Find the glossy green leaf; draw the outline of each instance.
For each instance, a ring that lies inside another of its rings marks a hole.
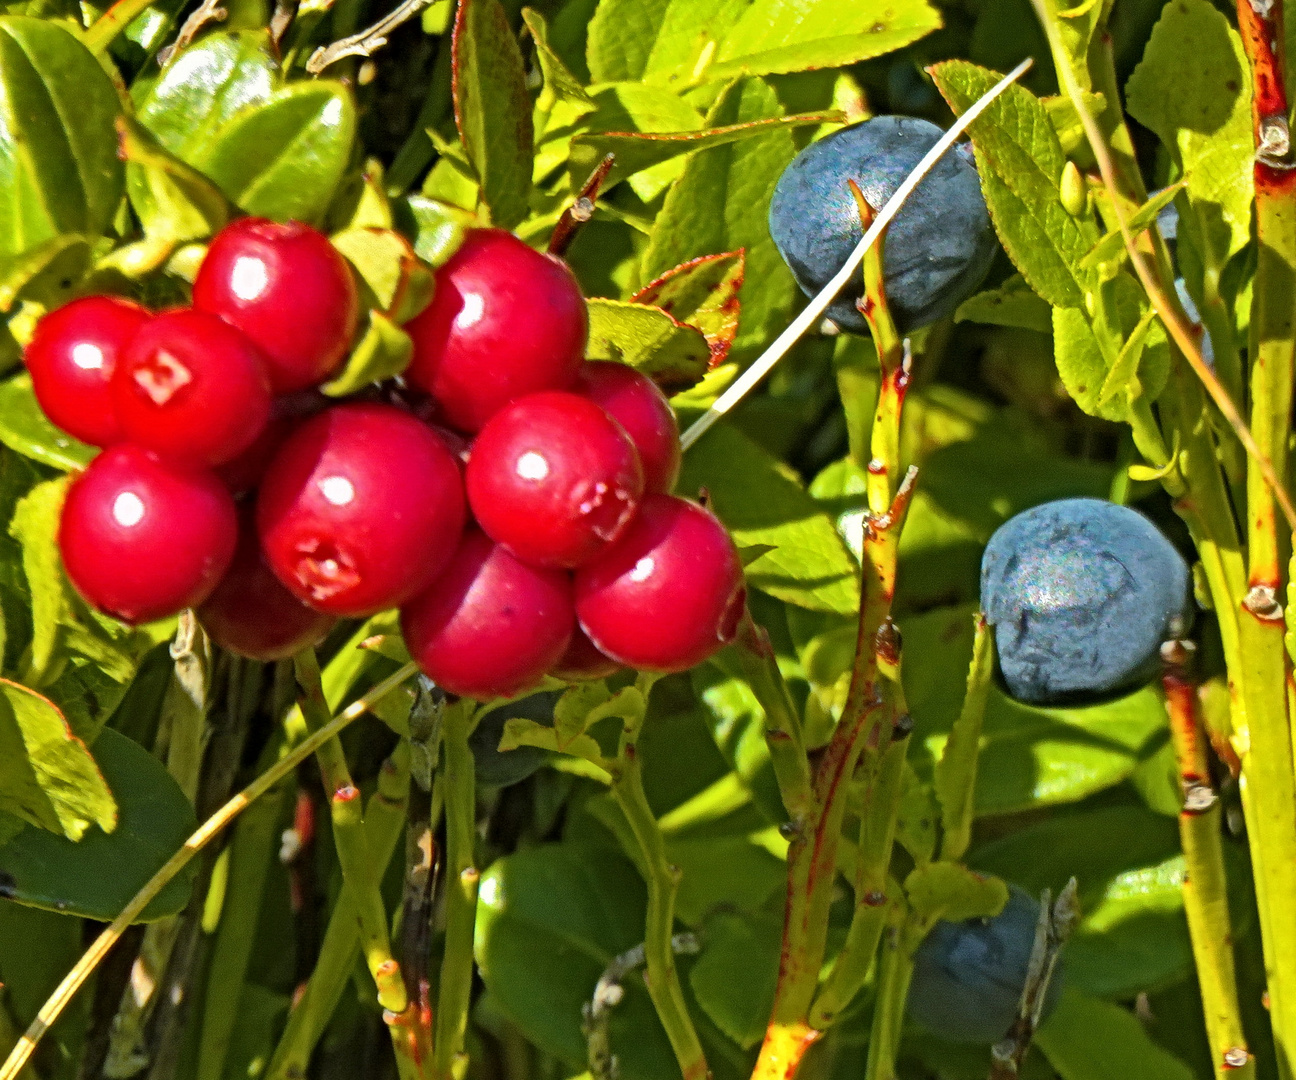
[[[214,32],[182,51],[154,82],[138,80],[134,89],[137,119],[157,137],[164,147],[188,163],[201,169],[215,132],[240,113],[267,102],[280,81],[267,32]]]
[[[63,574],[56,541],[60,516],[70,477],[63,477],[37,485],[19,501],[8,531],[22,545],[23,569],[30,593],[33,631],[30,652],[29,672],[37,683],[50,665],[58,639],[59,626],[67,606],[67,587]]]
[[[808,495],[792,472],[734,427],[722,424],[713,427],[685,458],[677,490],[690,494],[707,489],[711,509],[720,517],[740,545],[766,544],[773,548],[745,568],[749,583],[778,599],[813,610],[846,613],[858,611],[858,569],[826,512]]]
[[[0,797],[0,808],[71,842],[81,839],[92,824],[110,832],[117,825],[118,816],[112,793],[83,742],[72,733],[63,715],[48,699],[16,683],[0,679]]]
[[[476,216],[454,205],[421,195],[412,195],[394,203],[393,210],[398,225],[405,234],[411,238],[415,252],[419,257],[433,266],[443,265],[458,249],[467,230],[479,224]]]
[[[759,346],[786,323],[796,285],[769,235],[768,209],[774,186],[797,151],[790,131],[777,128],[757,137],[699,152],[688,159],[682,175],[670,190],[641,261],[641,278],[649,281],[690,260],[710,253],[745,250],[745,278],[740,292],[741,314],[736,346]],[[783,110],[772,88],[760,79],[747,79],[725,90],[707,117],[707,127],[718,127],[781,115]]]
[[[356,392],[369,384],[401,374],[408,366],[413,355],[413,343],[409,335],[380,311],[370,310],[369,324],[359,343],[352,352],[342,372],[335,378],[321,387],[322,392],[332,397],[343,397]]]
[[[21,903],[104,921],[112,920],[158,869],[176,852],[197,826],[192,807],[163,765],[142,747],[111,729],[105,729],[95,743],[95,757],[118,804],[117,826],[111,834],[93,827],[77,842],[29,827],[0,848],[0,877],[4,895]],[[183,873],[169,883],[145,910],[142,922],[178,913],[188,901],[192,875]]]
[[[1049,304],[1032,290],[1020,274],[1015,274],[1000,286],[974,295],[959,306],[954,317],[956,322],[968,321],[978,323],[1029,329],[1048,334],[1052,334],[1052,316]]]
[[[494,224],[511,230],[528,216],[534,136],[525,68],[518,44],[499,0],[461,0],[457,8],[453,36],[453,87],[455,122],[465,149],[482,186],[482,196]]]
[[[107,228],[122,196],[123,174],[112,123],[121,109],[115,88],[98,61],[70,31],[56,22],[16,16],[0,16],[0,147],[0,264],[62,234],[101,235]]]
[[[356,111],[351,92],[340,83],[319,80],[311,83],[296,83],[277,91],[263,104],[242,111],[210,136],[210,145],[194,164],[215,182],[228,197],[247,213],[279,220],[320,221],[326,211],[350,162],[356,131]]]
[[[1036,1034],[1036,1042],[1062,1080],[1125,1080],[1135,1076],[1142,1080],[1195,1080],[1195,1074],[1180,1060],[1151,1039],[1140,1020],[1127,1008],[1093,998],[1077,990],[1066,990],[1055,1012]]]
[[[1222,263],[1249,241],[1253,192],[1252,94],[1248,63],[1239,34],[1208,0],[1184,0],[1166,6],[1149,39],[1142,61],[1128,80],[1126,89],[1129,114],[1155,132],[1183,167],[1191,204]]]
[[[701,954],[689,973],[689,983],[700,1005],[720,1030],[742,1048],[749,1049],[759,1043],[764,1036],[773,1004],[778,971],[781,940],[781,923],[772,917],[743,917],[733,913],[721,913],[708,923]]]
[[[219,188],[202,174],[165,148],[151,131],[133,119],[123,117],[118,120],[121,154],[128,163],[127,186],[132,206],[149,236],[164,238],[177,243],[208,238],[221,229],[231,218],[233,209]]]
[[[434,286],[431,268],[419,258],[410,242],[397,232],[384,228],[352,228],[332,236],[332,243],[348,259],[358,275],[370,307],[379,310],[393,322],[403,324],[423,310],[431,300]]]
[[[11,311],[20,300],[29,299],[49,309],[56,308],[73,298],[77,286],[91,268],[93,257],[90,239],[82,235],[68,233],[54,237],[11,260],[4,260],[0,286],[0,311]]]
[[[711,350],[710,366],[714,368],[726,359],[737,331],[741,308],[740,291],[745,275],[745,251],[740,251],[700,257],[671,270],[637,292],[633,298],[634,302],[659,306],[677,319],[701,330]]]
[[[992,688],[988,698],[978,770],[975,807],[977,815],[1013,812],[1035,806],[1071,802],[1121,782],[1133,772],[1149,742],[1165,729],[1165,709],[1158,695],[1149,688],[1108,703],[1076,708],[1047,709],[1027,706],[1007,698],[999,688]],[[904,643],[903,674],[910,710],[915,722],[914,740],[924,749],[915,763],[921,772],[938,759],[960,707],[972,647],[972,608],[961,607],[944,609],[899,620]]]
[[[694,386],[705,373],[711,360],[711,348],[701,330],[682,323],[660,308],[649,305],[592,297],[588,302],[590,332],[586,355],[588,359],[621,361],[653,378],[669,394]]]
[[[590,70],[595,80],[643,79],[684,85],[745,74],[783,73],[845,66],[904,47],[942,25],[938,13],[921,0],[893,3],[884,9],[868,6],[855,10],[829,0],[625,0],[603,0],[590,24],[587,53]]]
[[[613,847],[566,843],[526,849],[496,861],[482,877],[475,940],[475,953],[480,974],[493,1001],[537,1046],[577,1069],[585,1068],[586,1045],[581,1030],[581,1006],[591,998],[596,982],[614,957],[642,942],[646,900],[643,883],[634,867]],[[625,1080],[659,1080],[675,1069],[674,1058],[640,979],[626,979],[624,1000],[611,1014],[611,1040]]]
[[[1136,805],[1112,806],[1056,816],[973,850],[967,861],[972,868],[1008,877],[1035,895],[1047,887],[1055,893],[1071,875],[1077,877],[1082,920],[1067,944],[1065,955],[1068,985],[1098,996],[1120,1001],[1181,979],[1192,967],[1192,954],[1183,905],[1184,865],[1175,821]]]
[[[61,470],[80,470],[98,453],[98,449],[80,442],[57,428],[45,417],[33,393],[30,376],[24,372],[0,384],[0,442],[26,457]]]
[[[986,200],[998,234],[1010,258],[1036,293],[1057,307],[1079,307],[1094,283],[1092,273],[1081,268],[1080,261],[1098,239],[1098,229],[1091,213],[1076,218],[1064,208],[1058,195],[1065,158],[1044,105],[1025,88],[1015,84],[994,101],[969,128]],[[962,113],[1000,78],[997,74],[963,61],[948,61],[931,69],[936,85],[955,112]]]

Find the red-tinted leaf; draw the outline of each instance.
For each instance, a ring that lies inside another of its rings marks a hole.
[[[740,312],[739,291],[743,283],[745,270],[745,251],[740,249],[733,252],[704,256],[686,262],[670,270],[635,294],[633,302],[660,307],[678,321],[700,329],[711,350],[710,369],[724,362],[737,332]]]

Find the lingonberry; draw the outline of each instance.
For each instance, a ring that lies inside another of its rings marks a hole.
[[[466,472],[467,495],[474,515],[484,531],[525,562],[543,566],[575,567],[588,562],[619,537],[631,520],[644,488],[639,458],[626,432],[595,403],[575,394],[555,391],[528,395],[503,408],[488,421],[473,443]]]
[[[41,317],[23,354],[32,379],[34,393],[44,413],[53,423],[78,439],[96,446],[109,446],[123,437],[110,394],[110,381],[123,348],[151,315],[143,308],[127,300],[109,296],[89,296],[71,302]]]
[[[257,505],[258,528],[269,566],[293,594],[319,609],[335,615],[362,616],[400,604],[429,585],[446,566],[456,548],[466,518],[459,466],[443,443],[425,424],[394,407],[379,403],[353,403],[334,407],[307,421],[283,444],[262,480]]]
[[[563,655],[574,627],[570,578],[562,571],[528,566],[474,527],[467,530],[449,568],[434,584],[401,609],[401,628],[410,654],[422,670],[446,691],[481,700],[515,695],[538,683]]]
[[[193,306],[224,319],[244,333],[264,355],[274,392],[283,393],[315,386],[334,373],[349,351],[359,318],[358,290],[349,264],[321,232],[295,221],[282,224],[259,218],[245,218],[228,225],[212,241],[194,282]]]
[[[240,523],[238,545],[230,566],[211,595],[197,610],[198,618],[213,640],[222,647],[241,656],[262,661],[283,659],[322,640],[336,621],[334,617],[316,610],[292,595],[271,571],[265,560],[251,515],[243,514]]]
[[[579,285],[564,262],[534,250],[509,233],[494,229],[470,230],[458,252],[436,273],[436,291],[431,304],[405,327],[414,342],[414,356],[404,377],[436,398],[449,424],[474,433],[501,407],[528,393],[572,387],[582,361],[588,334],[588,316]]]
[[[584,632],[577,625],[567,649],[550,673],[557,678],[569,681],[585,681],[605,678],[619,671],[622,665],[599,651]]]
[[[231,495],[209,471],[186,469],[134,444],[120,443],[102,452],[69,487],[60,522],[59,546],[69,579],[90,604],[129,623],[140,623],[162,618],[203,602],[214,589],[230,563],[237,540],[237,518]]]
[[[158,314],[139,329],[122,353],[111,381],[112,398],[125,439],[192,465],[215,465],[231,460],[254,443],[268,421],[271,404],[270,387],[264,363],[254,346],[238,331],[211,314],[183,308]]]
[[[733,639],[745,602],[744,578],[737,550],[721,522],[699,505],[668,495],[655,494],[644,497],[637,514],[622,538],[597,560],[575,572],[576,608],[581,627],[599,652],[638,670],[665,672],[683,671],[705,660]]]
[[[603,361],[589,361],[582,365],[575,390],[597,403],[625,429],[637,449],[643,466],[645,492],[669,493],[673,488],[680,469],[681,453],[678,425],[674,414],[664,394],[651,379],[626,364]]]

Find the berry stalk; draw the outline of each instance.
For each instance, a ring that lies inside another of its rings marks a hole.
[[[1221,834],[1221,808],[1210,778],[1205,729],[1202,722],[1196,688],[1185,669],[1190,653],[1184,642],[1170,642],[1163,651],[1168,661],[1162,680],[1184,801],[1179,817],[1180,837],[1187,867],[1183,893],[1215,1075],[1220,1080],[1226,1075],[1237,1079],[1254,1076],[1255,1062],[1249,1053],[1241,1022],[1232,945],[1234,939],[1228,904]]]
[[[378,989],[378,1002],[392,1013],[402,1013],[408,1004],[399,966],[392,953],[385,909],[379,888],[381,875],[372,856],[364,830],[359,790],[353,783],[339,738],[331,738],[322,743],[316,753],[329,802],[336,848],[346,890],[354,897],[366,963]],[[300,690],[299,703],[308,730],[314,735],[326,727],[330,718],[320,679],[320,670],[312,647],[294,656],[294,666]]]

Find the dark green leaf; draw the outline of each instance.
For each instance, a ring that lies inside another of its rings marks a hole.
[[[858,569],[826,512],[807,494],[792,472],[736,429],[722,423],[714,427],[686,456],[677,490],[691,494],[706,488],[713,508],[740,545],[768,544],[773,548],[746,567],[748,582],[779,599],[814,610],[845,613],[858,611]]]
[[[781,925],[777,920],[767,917],[741,917],[735,914],[721,913],[708,923],[701,954],[689,973],[689,983],[701,1007],[723,1033],[744,1049],[754,1047],[764,1036],[773,1003],[778,971],[781,940]]]
[[[999,287],[976,294],[961,304],[955,313],[955,322],[966,321],[1034,330],[1046,334],[1052,334],[1052,316],[1049,304],[1033,291],[1020,274],[1015,274]]]
[[[526,72],[518,45],[499,0],[460,0],[453,33],[453,89],[455,118],[460,137],[482,186],[482,197],[496,226],[512,229],[528,216],[533,150],[532,106],[526,84]]]
[[[354,393],[367,385],[403,373],[413,356],[413,343],[408,334],[381,312],[372,309],[369,314],[369,325],[361,340],[351,354],[343,371],[334,379],[320,388],[331,397],[342,397]]]
[[[704,375],[711,360],[711,349],[701,330],[682,323],[660,308],[643,304],[592,297],[588,302],[590,329],[586,358],[619,361],[635,367],[652,378],[670,394],[693,386]]]
[[[210,136],[210,146],[194,164],[215,182],[228,197],[247,213],[279,220],[321,221],[350,161],[356,130],[356,112],[351,92],[339,83],[320,80],[290,85],[274,93],[265,103],[241,112]]]
[[[123,173],[112,123],[120,110],[117,93],[100,63],[69,30],[55,22],[7,15],[0,19],[0,142],[8,148],[0,157],[0,268],[6,258],[22,254],[64,233],[95,237],[106,231],[122,197]]]
[[[191,805],[161,763],[136,743],[113,730],[105,729],[95,743],[96,758],[118,803],[117,828],[110,834],[90,828],[78,843],[29,827],[0,848],[0,874],[5,894],[18,902],[109,922],[180,847],[197,826]],[[179,912],[188,901],[192,875],[183,873],[169,883],[144,911],[142,922]]]
[[[1098,230],[1091,214],[1075,218],[1063,207],[1058,192],[1066,159],[1043,104],[1025,88],[1015,84],[997,98],[969,128],[989,209],[1005,249],[1030,286],[1049,303],[1062,307],[1079,307],[1095,284],[1092,274],[1080,266],[1080,261],[1098,239]],[[931,69],[937,86],[956,113],[962,113],[1000,78],[997,74],[962,61],[948,61]]]
[[[1151,1040],[1139,1020],[1126,1008],[1090,997],[1077,990],[1066,990],[1054,1014],[1037,1033],[1036,1041],[1062,1080],[1123,1080],[1136,1076],[1141,1080],[1195,1080],[1195,1074],[1177,1058]]]
[[[54,833],[67,837],[67,843],[81,839],[93,823],[105,830],[113,830],[118,822],[117,806],[105,781],[84,743],[73,735],[63,715],[49,700],[16,683],[0,679],[0,796],[0,808]]]
[[[32,388],[30,376],[24,372],[0,384],[0,442],[24,456],[61,470],[83,469],[98,452],[97,448],[82,443],[63,432],[48,421],[36,400]]]

